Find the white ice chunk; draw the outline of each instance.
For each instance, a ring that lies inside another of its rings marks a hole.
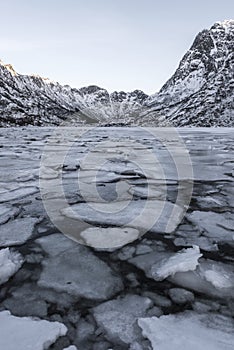
[[[8,281],[10,277],[14,275],[20,268],[23,262],[23,259],[21,255],[17,252],[13,251],[8,248],[4,249],[0,249],[0,285]]]
[[[11,191],[7,191],[3,193],[1,193],[0,199],[0,203],[6,202],[18,199],[23,198],[30,195],[37,193],[39,191],[37,187],[33,187],[29,186],[31,187],[21,187],[17,189]]]
[[[59,292],[64,292],[75,297],[83,297],[89,299],[107,299],[116,293],[120,291],[123,287],[121,278],[115,275],[110,267],[103,261],[94,255],[88,248],[73,241],[60,234],[54,234],[49,236],[41,238],[37,241],[41,244],[43,248],[50,256],[42,262],[43,269],[38,282],[38,286],[46,288],[51,288]]]
[[[19,211],[18,209],[9,205],[6,205],[0,204],[0,224],[6,223],[9,219],[14,217]]]
[[[188,220],[197,226],[203,235],[209,238],[214,238],[217,242],[226,241],[232,241],[234,238],[234,222],[232,214],[226,213],[204,212],[199,211],[195,211],[187,215]]]
[[[19,245],[24,243],[31,237],[33,232],[34,226],[38,221],[36,218],[19,218],[21,219],[16,219],[5,224],[0,227],[0,247],[5,247],[15,245]]]
[[[165,316],[148,318],[139,318],[138,323],[143,331],[143,335],[150,340],[153,350],[179,350],[183,349],[190,350],[232,350],[234,342],[234,327],[233,320],[230,318],[222,316],[218,314],[211,314],[207,315],[203,314],[197,314],[194,312],[186,312],[175,315],[169,315]]]
[[[62,215],[75,220],[84,221],[93,224],[120,226],[127,226],[148,231],[163,233],[163,232],[170,233],[174,231],[183,217],[184,209],[168,201],[156,200],[135,200],[131,201],[117,201],[102,203],[80,203],[61,210]],[[172,215],[172,210],[175,210],[176,214]]]
[[[57,322],[51,322],[44,320],[34,320],[31,318],[26,317],[22,317],[22,318],[11,315],[9,311],[2,311],[0,314],[0,349],[9,350],[27,350],[25,349],[32,350],[42,350],[46,349],[57,340],[60,336],[64,336],[67,332],[66,326],[61,323]]]
[[[106,228],[92,227],[85,230],[81,233],[81,236],[84,240],[87,245],[95,248],[104,249],[109,248],[107,249],[117,248],[121,247],[135,240],[139,237],[139,231],[133,228]]]
[[[211,283],[215,288],[219,289],[234,288],[234,268],[233,268],[229,265],[225,265],[224,263],[218,262],[213,262],[210,260],[206,260],[201,264],[200,269],[201,273],[207,281]]]
[[[104,329],[106,333],[109,340],[122,345],[121,343],[130,344],[137,340],[140,336],[139,331],[137,324],[137,319],[140,317],[144,317],[147,311],[152,305],[151,299],[145,297],[141,297],[137,295],[130,295],[130,294],[116,300],[112,300],[99,305],[93,309],[94,316],[99,326]]]
[[[205,260],[201,259],[200,263],[195,271],[179,272],[173,276],[169,277],[170,281],[185,288],[192,290],[212,296],[217,296],[221,298],[229,297],[233,298],[234,280],[234,271],[232,266],[220,262],[209,260]]]
[[[228,278],[227,277],[220,274],[220,272],[212,270],[208,270],[207,272],[206,270],[204,275],[207,281],[213,284],[216,288],[220,288],[231,287],[232,285],[228,280]]]
[[[199,264],[198,260],[202,255],[198,246],[194,246],[193,248],[184,249],[175,254],[168,258],[163,259],[163,260],[158,262],[152,266],[151,271],[152,276],[155,280],[159,281],[164,279],[178,272],[183,272],[188,271],[195,270],[198,264]]]

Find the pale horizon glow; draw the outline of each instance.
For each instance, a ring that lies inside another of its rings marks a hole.
[[[90,85],[97,85],[111,91],[131,91],[139,88],[148,94],[156,93],[171,76],[178,66],[180,60],[189,48],[198,32],[209,27],[216,22],[234,17],[234,2],[230,0],[219,1],[215,0],[198,1],[190,3],[184,0],[174,2],[167,0],[163,2],[155,0],[44,0],[39,1],[21,0],[8,0],[1,3],[0,40],[0,59],[5,63],[10,63],[19,74],[33,74],[48,78],[61,84],[79,88]]]

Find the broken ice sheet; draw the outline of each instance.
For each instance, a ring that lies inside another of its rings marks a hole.
[[[144,230],[145,233],[149,230],[153,232],[165,233],[170,233],[174,231],[180,222],[184,211],[184,209],[168,201],[154,200],[134,200],[132,201],[126,201],[99,203],[80,203],[61,210],[62,215],[69,218],[90,223],[91,224],[118,226],[123,226],[125,225],[137,229]],[[177,215],[172,215],[174,209]]]
[[[37,219],[28,217],[26,218],[20,218],[6,223],[0,227],[0,247],[7,247],[16,245],[20,245],[24,243],[32,236],[34,228],[34,226],[38,221]]]
[[[94,248],[105,249],[109,249],[118,248],[131,242],[135,240],[140,236],[139,231],[133,228],[124,227],[122,228],[111,228],[91,227],[81,232],[80,236],[81,236],[86,244]]]
[[[143,297],[137,295],[129,294],[115,300],[108,301],[104,303],[99,305],[92,310],[94,317],[99,326],[105,331],[107,335],[107,339],[115,343],[120,344],[129,344],[129,345],[140,338],[137,322],[138,317],[143,317],[152,306],[152,302],[149,298]]]
[[[232,209],[234,201],[233,179],[223,172],[231,173],[231,162],[228,170],[220,161],[229,161],[233,139],[228,141],[223,130],[222,147],[217,147],[218,137],[213,138],[213,133],[219,134],[219,130],[200,134],[195,128],[180,132],[187,136],[196,168],[194,180],[203,180],[195,185],[194,200],[191,207],[193,221],[187,221],[168,237],[149,234],[146,241],[132,243],[115,253],[98,252],[88,248],[76,249],[76,243],[60,235],[43,236],[36,240],[34,247],[33,235],[19,249],[26,253],[25,257],[33,271],[28,279],[24,283],[19,277],[25,273],[27,265],[2,287],[2,293],[5,297],[1,304],[2,308],[10,309],[12,313],[22,316],[57,317],[64,320],[73,319],[72,323],[77,330],[82,312],[94,315],[93,308],[101,306],[97,311],[98,329],[94,330],[87,341],[92,340],[96,343],[86,346],[99,350],[129,347],[132,350],[142,350],[144,346],[141,331],[136,322],[137,318],[159,316],[155,310],[142,299],[135,299],[126,298],[130,290],[137,298],[147,297],[165,312],[183,309],[190,307],[199,312],[206,312],[210,318],[213,312],[228,313],[233,305],[233,273],[230,260],[226,259],[226,245],[231,252],[233,230]],[[46,215],[41,208],[43,203],[35,199],[35,194],[22,200],[23,186],[36,187],[36,177],[38,172],[40,151],[32,153],[34,148],[34,141],[23,149],[21,141],[27,142],[32,137],[37,138],[41,148],[51,132],[48,128],[36,128],[24,130],[19,128],[13,132],[8,129],[0,132],[8,136],[1,143],[6,143],[11,147],[4,164],[0,166],[1,193],[6,197],[7,192],[21,197],[0,205],[0,229],[13,227],[13,221],[19,224],[19,233],[21,238],[26,236],[26,224],[24,232],[20,233],[24,218]],[[116,163],[114,172],[101,171],[97,179],[98,192],[103,199],[110,200],[115,186],[123,179],[131,186],[126,194],[125,190],[119,191],[121,200],[126,200],[129,192],[138,200],[138,207],[147,196],[148,186],[152,189],[150,199],[162,200],[165,193],[167,201],[175,202],[178,185],[176,181],[166,179],[167,191],[162,180],[153,179],[158,174],[150,173],[150,165],[147,159],[144,164],[153,178],[147,182],[137,168]],[[173,265],[173,257],[177,256],[172,240],[178,244],[179,249],[196,245],[213,251],[208,254],[210,260],[199,257],[199,265],[195,270],[182,272],[190,256],[192,268],[196,263],[196,252],[191,248],[194,254],[194,260],[191,253],[181,254],[187,260],[181,265],[179,260]],[[71,204],[82,200],[72,179],[78,176],[67,164],[63,181],[63,188],[67,198],[72,199]],[[101,236],[101,243],[105,235],[100,235],[102,223],[109,218],[102,214],[101,220],[87,212],[88,217],[99,231],[95,241]],[[93,131],[92,135],[84,139],[84,152],[102,139],[97,131]],[[99,132],[111,138],[114,134],[118,138],[121,131],[127,135],[135,130],[110,128]],[[41,236],[55,231],[45,217],[43,223],[38,225]],[[93,169],[80,172],[80,181],[88,184],[92,181]],[[80,347],[74,342],[75,337],[69,329],[69,343],[56,345],[59,349],[67,348],[69,344],[75,344],[78,349],[85,349],[86,344]],[[171,273],[165,280],[158,282],[150,281],[152,265],[156,270],[156,278],[162,278]],[[96,196],[87,185],[86,197],[88,203],[97,201]],[[77,205],[77,213],[86,218],[86,207]],[[208,155],[204,145],[209,135],[212,148]],[[103,337],[113,340],[103,346],[99,339]],[[119,230],[122,218],[118,216],[114,224]],[[85,235],[90,244],[93,240],[89,230]],[[225,330],[217,315],[218,330]],[[147,146],[154,147],[152,140],[143,140]],[[200,332],[196,336],[196,346],[199,350]],[[75,152],[70,164],[78,164]],[[195,222],[199,214],[204,209],[202,220]],[[169,350],[177,350],[174,343],[169,343]],[[29,258],[34,255],[43,257],[37,261]],[[173,342],[181,339],[175,332]],[[137,227],[132,227],[130,232],[140,231]],[[160,290],[152,291],[152,286],[159,286]],[[56,194],[57,188],[53,186],[50,190]],[[12,168],[5,169],[7,160]],[[14,237],[11,242],[17,244],[18,238]],[[162,149],[156,145],[157,151],[162,154]],[[179,347],[186,349],[186,341]],[[95,289],[94,294],[90,297],[90,290]],[[126,221],[132,216],[129,210]],[[109,225],[103,225],[106,233]],[[176,317],[173,321],[175,328],[177,323]],[[26,200],[32,200],[31,204],[26,204]],[[40,281],[46,283],[39,288]],[[30,350],[36,347],[30,343]],[[119,281],[123,279],[124,283],[120,286]],[[49,171],[49,176],[57,175]],[[170,328],[166,341],[170,338]],[[89,268],[94,270],[93,274],[89,272]],[[19,213],[20,217],[12,221]],[[219,242],[223,242],[221,251]],[[225,154],[221,148],[226,147]],[[197,325],[195,317],[192,322]],[[21,184],[17,181],[28,181]],[[169,171],[167,175],[175,175]],[[158,345],[156,349],[164,349]],[[146,276],[139,270],[144,270]],[[224,263],[217,260],[222,258]],[[84,294],[89,297],[83,299]],[[10,245],[9,241],[3,244]],[[52,309],[55,314],[51,315]],[[163,161],[165,157],[161,155]]]
[[[157,281],[163,280],[169,276],[173,275],[177,272],[183,272],[188,271],[195,270],[198,264],[199,264],[198,260],[202,255],[198,246],[194,246],[193,248],[184,249],[175,254],[168,258],[166,258],[153,265],[151,268],[151,274],[153,278]]]
[[[8,249],[10,248],[0,249],[0,285],[8,281],[10,277],[14,275],[20,268],[24,261],[22,256],[18,252]]]
[[[9,350],[24,350],[29,349],[38,350],[42,350],[46,349],[57,340],[60,336],[64,336],[67,332],[66,326],[61,323],[57,322],[51,322],[44,320],[35,320],[31,318],[23,317],[22,318],[11,315],[9,311],[2,311],[0,314],[0,349]]]
[[[202,234],[207,237],[213,239],[217,242],[230,241],[234,241],[234,225],[233,214],[229,213],[216,213],[211,211],[207,212],[195,211],[190,214],[187,214],[187,218],[192,224],[196,225]]]
[[[81,297],[89,299],[100,300],[109,298],[113,295],[122,290],[123,286],[121,278],[115,275],[109,266],[103,261],[97,257],[86,247],[74,242],[62,235],[58,234],[55,234],[36,240],[41,244],[43,248],[49,255],[42,263],[43,268],[38,283],[40,287],[53,289],[59,292],[65,292],[77,298]]]
[[[4,204],[0,204],[0,224],[6,223],[10,218],[14,218],[20,211],[19,209],[11,206],[12,205]]]
[[[153,350],[179,350],[183,349],[190,350],[232,350],[234,342],[234,324],[232,319],[218,314],[197,314],[193,312],[178,313],[180,314],[148,318],[141,318],[137,321],[142,330],[142,334],[150,340]]]
[[[184,249],[176,253],[169,252],[167,251],[163,252],[157,249],[156,251],[152,252],[129,259],[130,263],[136,266],[144,271],[148,277],[155,279],[156,281],[160,281],[165,279],[172,275],[174,275],[180,271],[186,271],[195,270],[198,264],[199,264],[198,260],[202,255],[198,246],[194,246],[193,248]]]
[[[209,296],[217,297],[222,298],[234,298],[233,289],[234,291],[234,271],[233,266],[220,262],[207,259],[201,259],[199,265],[195,271],[179,272],[169,277],[170,281],[178,285],[200,293],[203,293]]]
[[[36,193],[40,191],[39,190],[37,187],[28,186],[30,187],[21,187],[17,189],[11,191],[7,191],[3,193],[1,193],[0,199],[0,203],[7,202],[18,199],[23,198]]]

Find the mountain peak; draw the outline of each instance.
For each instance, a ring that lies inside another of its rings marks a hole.
[[[17,73],[14,69],[12,65],[13,64],[8,64],[4,63],[1,59],[0,61],[0,65],[7,69],[13,76],[17,76]]]
[[[219,26],[220,26],[226,29],[231,27],[232,28],[234,29],[234,20],[232,19],[228,19],[230,20],[219,21],[214,24],[211,28],[218,25]]]
[[[233,69],[234,61],[234,20],[226,20],[224,21],[215,23],[211,28],[202,30],[196,37],[192,45],[181,60],[177,69],[173,76],[166,82],[158,94],[151,96],[148,101],[148,106],[154,114],[154,118],[163,118],[167,122],[177,125],[219,126],[234,125],[233,101],[234,87],[234,73]]]

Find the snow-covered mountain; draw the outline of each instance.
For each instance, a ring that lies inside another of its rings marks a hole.
[[[108,93],[108,91],[100,88],[96,86],[91,86],[82,88],[78,91],[81,96],[80,103],[80,110],[87,120],[87,117],[95,119],[102,123],[121,122],[126,123],[131,120],[135,118],[135,116],[139,116],[142,111],[142,107],[144,103],[149,96],[140,90],[136,90],[132,92],[123,92],[125,91],[118,92]],[[78,113],[78,116],[82,113]]]
[[[58,123],[61,115],[62,117],[66,112],[78,110],[77,102],[72,93],[72,89],[67,86],[62,87],[57,83],[50,82],[48,79],[44,79],[38,76],[30,76],[17,74],[12,66],[0,62],[0,121],[1,125],[25,125],[29,124],[36,125],[42,125],[46,122],[50,122],[54,124]]]
[[[78,90],[67,85],[63,86],[58,83],[33,75],[29,76],[16,73],[12,66],[4,63],[0,60],[0,126],[17,125],[37,125],[58,124],[71,115],[73,122],[94,122],[116,120],[123,116],[126,118],[136,112],[142,105],[148,96],[138,89],[129,93],[121,92],[115,92],[111,94],[106,90],[96,86],[85,87]]]
[[[33,75],[29,76],[16,73],[12,66],[0,62],[0,126],[17,125],[55,125],[68,118],[74,123],[90,123],[97,122],[107,124],[113,123],[157,125],[168,125],[183,126],[187,125],[204,126],[234,126],[234,19],[216,23],[208,30],[204,30],[198,34],[191,47],[182,59],[176,72],[156,94],[149,96],[139,90],[131,92],[118,92],[110,93],[106,90],[97,86],[90,86],[79,89],[74,89],[67,85],[63,86],[58,83]]]
[[[209,30],[204,30],[197,35],[191,47],[182,59],[176,72],[166,83],[157,94],[149,97],[146,102],[148,109],[144,113],[144,123],[153,122],[159,117],[162,124],[173,124],[177,126],[191,125],[200,126],[234,126],[234,20],[215,23]]]

